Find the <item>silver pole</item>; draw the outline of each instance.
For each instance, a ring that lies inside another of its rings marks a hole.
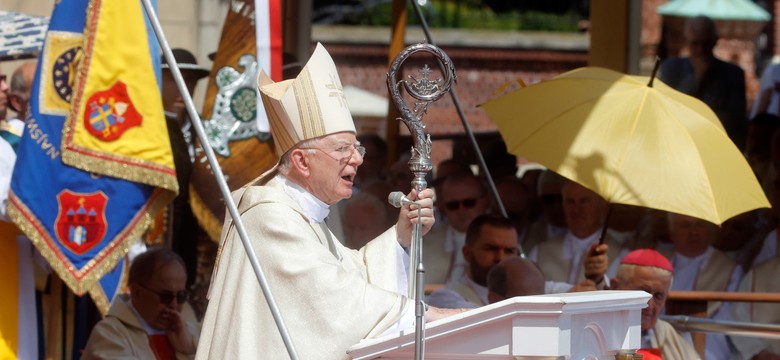
[[[163,32],[158,18],[155,13],[150,0],[142,0],[142,4],[156,35],[177,86],[183,99],[189,116],[199,138],[226,204],[240,238],[243,244],[250,262],[286,348],[289,356],[293,360],[297,360],[298,358],[285,325],[273,297],[264,274],[257,259],[236,206],[233,200],[220,166],[206,136],[205,131],[188,90],[185,84],[179,68]]]
[[[404,122],[412,135],[414,144],[408,164],[415,177],[411,182],[412,188],[420,192],[427,188],[426,175],[432,168],[430,135],[425,134],[423,119],[429,105],[439,99],[451,89],[452,83],[455,79],[455,69],[448,56],[440,49],[433,45],[424,43],[410,46],[399,53],[391,64],[387,77],[387,83],[391,98],[401,114],[400,121]],[[424,355],[425,306],[423,302],[424,290],[424,267],[422,263],[422,245],[421,226],[419,222],[413,226],[413,235],[410,254],[412,258],[409,285],[409,297],[415,299],[416,330],[415,337],[415,359],[422,360]],[[413,54],[418,52],[426,52],[432,54],[443,66],[442,71],[445,78],[434,80],[427,78],[433,71],[426,65],[418,71],[423,77],[417,78],[409,75],[410,81],[397,79],[402,63]],[[401,85],[412,98],[417,99],[412,110],[408,107],[401,93]]]
[[[720,333],[728,335],[745,336],[757,337],[777,340],[780,339],[780,325],[775,324],[718,320],[714,320],[705,318],[691,317],[682,315],[672,316],[667,316],[661,315],[661,319],[670,323],[677,329],[683,331],[705,332]]]
[[[463,111],[455,89],[451,89],[450,94],[453,102],[455,106],[462,124],[470,141],[479,162],[480,168],[485,175],[488,185],[490,191],[496,201],[502,216],[508,219],[508,215],[499,195],[491,174],[488,170],[483,156],[480,150],[475,137]],[[414,0],[410,1],[421,24],[421,26],[426,37],[426,41],[430,44],[435,45],[430,33],[426,20],[422,13],[418,2]],[[526,258],[526,255],[521,245],[517,244],[522,258]],[[442,70],[444,65],[440,61],[439,65]]]

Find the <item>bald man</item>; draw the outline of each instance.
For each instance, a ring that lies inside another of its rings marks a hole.
[[[493,267],[488,273],[487,277],[488,299],[490,303],[493,303],[517,296],[539,295],[545,293],[545,283],[544,276],[538,266],[531,261],[520,257],[510,257],[505,259]]]
[[[627,254],[620,263],[616,278],[612,280],[612,287],[617,290],[639,290],[647,292],[652,296],[647,307],[642,310],[641,325],[642,341],[640,353],[645,354],[645,358],[682,359],[696,359],[700,358],[689,341],[682,336],[668,323],[657,318],[662,312],[673,281],[674,270],[671,262],[655,250],[647,249],[640,249]]]
[[[24,126],[24,121],[27,116],[28,104],[36,68],[36,61],[30,61],[22,64],[15,70],[10,79],[7,97],[7,107],[12,109],[17,113],[17,117],[0,123],[0,138],[2,138],[16,150],[21,139]],[[3,103],[3,95],[0,95],[0,115],[4,115],[6,106]],[[0,78],[0,94],[5,86],[4,81]]]
[[[28,114],[28,105],[31,93],[32,84],[34,79],[37,62],[35,61],[30,61],[22,64],[15,70],[11,78],[10,85],[9,95],[8,97],[9,105],[17,114],[17,119],[24,121]]]

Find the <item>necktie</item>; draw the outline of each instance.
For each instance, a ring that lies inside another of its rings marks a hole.
[[[165,334],[159,334],[157,335],[149,335],[149,342],[157,360],[175,360],[176,358],[175,351],[169,340]]]

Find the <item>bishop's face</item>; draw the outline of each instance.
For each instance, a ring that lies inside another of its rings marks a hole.
[[[647,307],[642,310],[641,325],[641,330],[646,331],[654,327],[660,314],[663,309],[668,293],[672,281],[672,277],[654,268],[643,266],[637,266],[630,280],[624,283],[618,283],[617,290],[641,290],[649,293],[652,297],[649,301]]]
[[[363,157],[357,149],[359,145],[354,134],[350,132],[342,132],[324,136],[306,156],[309,161],[309,175],[306,180],[305,189],[322,201],[330,205],[352,196],[353,185],[357,170],[363,161]]]

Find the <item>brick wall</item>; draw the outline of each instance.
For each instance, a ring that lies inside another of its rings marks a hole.
[[[519,79],[530,85],[550,78],[561,73],[587,64],[587,51],[569,51],[531,50],[449,47],[441,47],[452,60],[456,69],[457,82],[453,86],[465,115],[474,132],[494,132],[496,128],[487,115],[478,105],[490,99],[494,91],[507,82]],[[329,43],[325,45],[337,65],[343,86],[352,85],[389,98],[386,83],[389,59],[387,57],[388,47],[384,45],[364,45]],[[456,109],[450,96],[446,96],[430,106],[425,117],[428,132],[433,135],[456,135],[464,132]],[[434,164],[451,157],[451,142],[435,142],[432,156]],[[405,71],[414,71],[422,67],[425,62],[431,67],[436,66],[431,57],[419,59],[415,57],[407,61],[404,67]],[[359,133],[366,132],[382,133],[376,129],[384,126],[384,121],[379,125],[375,119],[364,121],[357,119]],[[518,108],[518,116],[522,117],[523,110]],[[402,125],[402,135],[408,133]],[[431,78],[441,78],[439,74]]]

